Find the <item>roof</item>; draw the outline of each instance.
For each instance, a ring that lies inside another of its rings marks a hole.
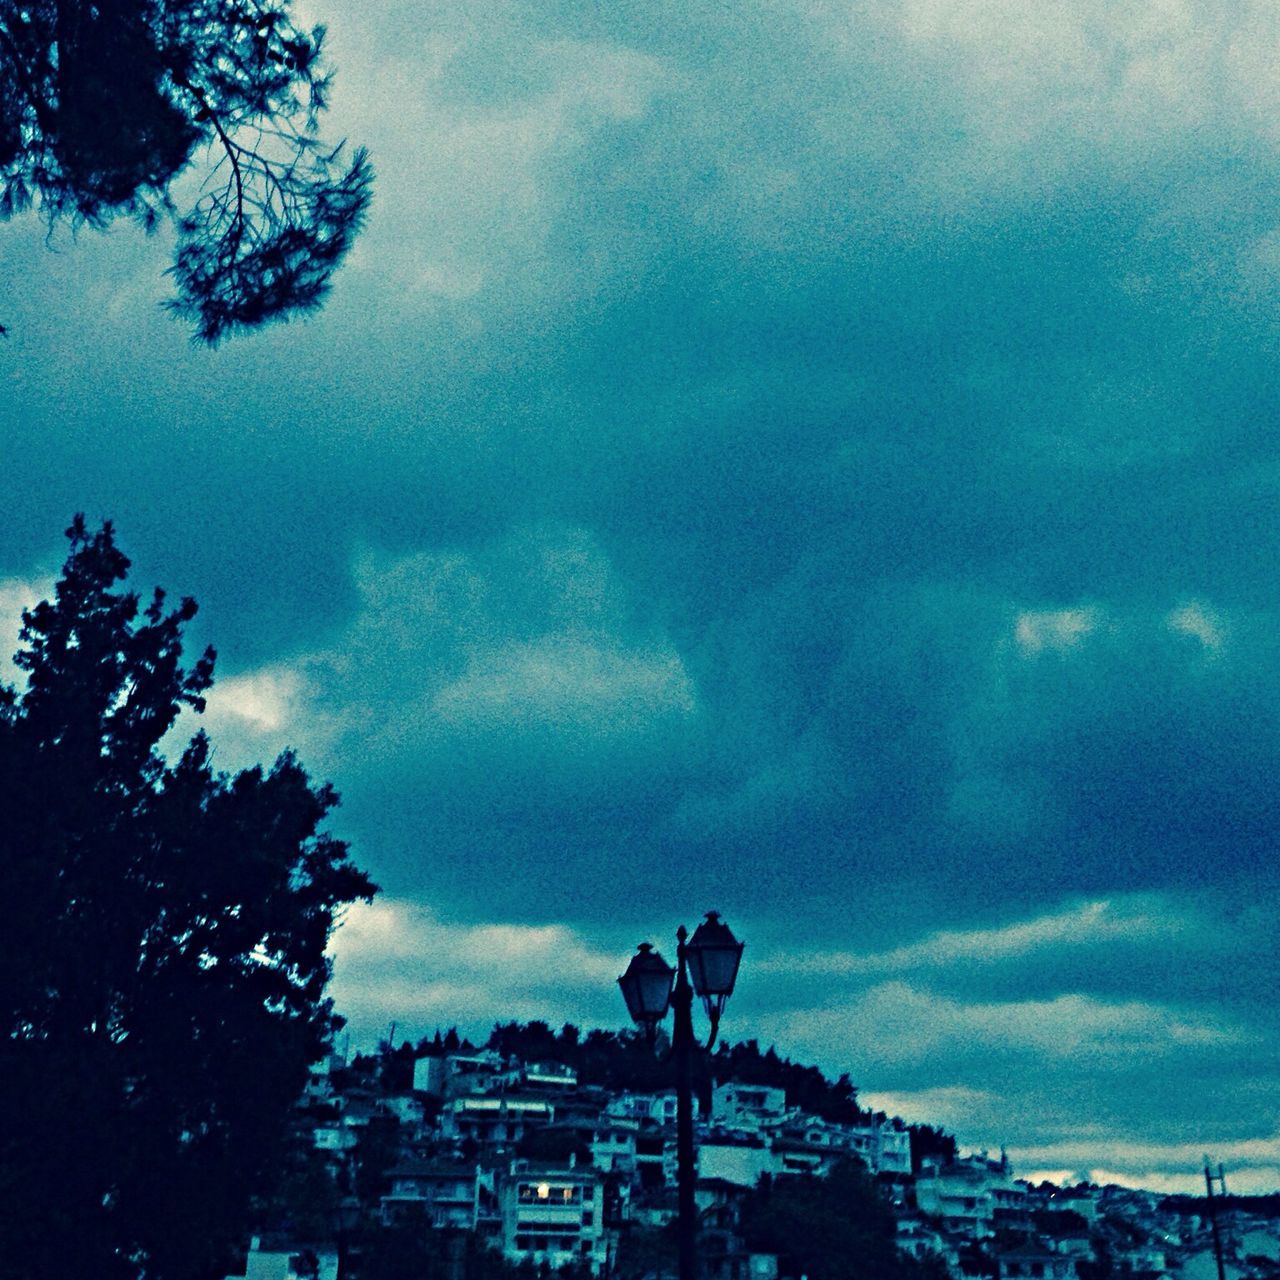
[[[391,1168],[387,1173],[387,1177],[405,1177],[474,1178],[476,1171],[475,1164],[441,1162],[437,1161],[408,1160]]]

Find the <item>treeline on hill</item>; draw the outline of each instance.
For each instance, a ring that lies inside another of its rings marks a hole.
[[[897,1249],[895,1217],[876,1182],[857,1162],[848,1161],[835,1166],[827,1176],[795,1175],[777,1179],[766,1176],[741,1201],[737,1229],[746,1248],[752,1252],[778,1255],[781,1273],[816,1280],[947,1280],[946,1265],[933,1257],[917,1260]],[[676,1265],[675,1226],[663,1229],[634,1228],[621,1239],[614,1269],[615,1280],[650,1280],[655,1273],[672,1273]]]
[[[1280,1218],[1280,1193],[1270,1193],[1263,1195],[1244,1195],[1230,1194],[1215,1197],[1214,1205],[1218,1211],[1238,1210],[1258,1216],[1275,1219]],[[1206,1216],[1209,1212],[1207,1196],[1176,1195],[1168,1197],[1161,1202],[1161,1210],[1186,1215]]]
[[[671,1068],[664,1055],[637,1033],[593,1030],[583,1035],[576,1026],[567,1023],[557,1035],[545,1022],[515,1023],[497,1024],[485,1047],[529,1061],[552,1060],[576,1069],[580,1083],[636,1092],[653,1092],[671,1087]],[[735,1044],[721,1044],[712,1054],[696,1056],[694,1067],[695,1088],[704,1111],[709,1109],[712,1083],[730,1081],[785,1089],[788,1104],[833,1122],[856,1123],[865,1116],[856,1099],[856,1090],[846,1074],[832,1083],[815,1067],[805,1066],[780,1056],[772,1045],[763,1052],[755,1040]]]
[[[662,1050],[665,1043],[660,1039],[656,1050],[639,1032],[592,1029],[584,1034],[574,1024],[565,1024],[557,1034],[546,1022],[498,1022],[483,1047],[530,1062],[557,1062],[575,1069],[581,1083],[637,1093],[658,1092],[672,1087],[671,1067]],[[699,1055],[694,1062],[695,1090],[705,1114],[709,1112],[712,1083],[728,1081],[784,1089],[788,1105],[835,1123],[855,1124],[873,1117],[857,1103],[857,1089],[846,1073],[832,1082],[817,1067],[807,1066],[779,1055],[774,1045],[762,1051],[756,1039],[734,1044],[722,1043],[711,1055]],[[415,1048],[407,1043],[389,1053],[398,1060],[395,1069],[405,1075],[405,1088],[412,1076],[412,1063],[418,1057],[476,1050],[453,1028],[420,1041]],[[911,1125],[910,1129],[913,1172],[917,1172],[926,1157],[951,1158],[958,1151],[954,1136],[930,1125]]]

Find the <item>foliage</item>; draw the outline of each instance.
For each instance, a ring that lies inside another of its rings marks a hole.
[[[309,1128],[299,1126],[288,1143],[270,1181],[263,1189],[263,1197],[253,1205],[252,1222],[255,1232],[273,1234],[297,1241],[317,1241],[329,1238],[339,1204],[348,1188],[334,1176],[329,1156],[315,1148]],[[314,1118],[318,1110],[313,1108],[309,1114]]]
[[[167,306],[194,324],[199,338],[212,344],[234,331],[316,308],[361,225],[372,190],[367,154],[325,144],[318,135],[330,81],[322,60],[324,29],[301,30],[290,17],[291,0],[0,0],[0,219],[36,206],[49,222],[103,228],[122,215],[152,230],[165,217],[176,224],[178,243],[172,273],[178,292]],[[196,155],[205,160],[207,174],[190,210],[178,212],[170,188]]]
[[[398,1123],[393,1117],[374,1115],[363,1128],[354,1153],[354,1190],[356,1197],[367,1210],[376,1209],[380,1198],[388,1189],[387,1172],[399,1162],[401,1148]]]
[[[591,1147],[575,1129],[557,1125],[529,1127],[529,1129],[516,1144],[516,1155],[537,1165],[553,1165],[562,1167],[574,1161],[583,1166],[590,1166],[592,1159]]]
[[[183,667],[183,630],[196,611],[190,599],[169,610],[160,591],[141,613],[137,596],[115,588],[130,567],[109,524],[92,533],[79,516],[68,531],[71,549],[53,598],[24,613],[18,662],[28,686],[0,693],[0,871],[14,909],[0,939],[0,1276],[34,1280],[80,1274],[100,1280],[182,1280],[226,1274],[226,1249],[244,1228],[250,1197],[276,1169],[294,1101],[338,1022],[323,992],[331,969],[324,951],[337,911],[375,888],[349,860],[346,846],[320,829],[337,796],[326,786],[314,787],[293,755],[233,776],[213,772],[209,741],[199,733],[173,765],[157,749],[184,706],[200,711],[213,674],[213,651]]]
[[[1237,1210],[1261,1217],[1275,1219],[1280,1218],[1280,1192],[1260,1195],[1246,1195],[1230,1194],[1214,1198],[1218,1212]],[[1162,1199],[1159,1207],[1161,1211],[1193,1216],[1208,1216],[1208,1202],[1206,1196],[1176,1195]]]
[[[461,1038],[456,1027],[452,1027],[444,1034],[437,1028],[433,1038],[423,1037],[415,1048],[415,1058],[431,1056],[440,1057],[448,1053],[462,1052],[467,1053],[474,1052],[475,1048],[469,1041]]]
[[[676,1224],[674,1220],[662,1228],[644,1228],[633,1224],[619,1238],[617,1259],[613,1271],[618,1280],[644,1280],[648,1277],[676,1274],[678,1266],[678,1248]]]
[[[750,1251],[778,1254],[782,1274],[805,1275],[811,1280],[920,1280],[933,1275],[933,1268],[898,1252],[895,1242],[895,1219],[874,1181],[856,1161],[836,1165],[827,1176],[792,1176],[772,1180],[766,1177],[743,1203],[740,1220],[741,1232]]]
[[[1114,1258],[1110,1246],[1105,1237],[1100,1235],[1091,1237],[1093,1257],[1078,1259],[1076,1263],[1077,1274],[1080,1280],[1108,1280],[1115,1272]]]
[[[780,1056],[772,1045],[763,1053],[755,1039],[737,1044],[721,1045],[711,1059],[710,1070],[715,1079],[784,1089],[788,1105],[835,1123],[857,1124],[867,1116],[857,1104],[856,1089],[846,1073],[834,1081],[829,1081],[818,1068],[797,1063]]]
[[[408,1276],[418,1280],[514,1280],[520,1273],[498,1252],[487,1247],[474,1233],[433,1228],[424,1213],[405,1213],[396,1223],[383,1226],[371,1222],[361,1231],[358,1242],[360,1280],[404,1280]]]
[[[412,1090],[415,1056],[414,1047],[406,1040],[397,1048],[393,1048],[389,1042],[383,1040],[379,1045],[378,1059],[379,1063],[378,1076],[381,1089],[387,1093],[404,1093]]]
[[[577,1027],[567,1023],[557,1035],[544,1021],[497,1023],[486,1047],[529,1061],[548,1060],[574,1067],[580,1082],[647,1094],[673,1088],[672,1067],[639,1032],[591,1030],[584,1037]],[[830,1082],[817,1067],[801,1065],[779,1055],[773,1045],[762,1051],[755,1039],[737,1044],[722,1044],[712,1055],[699,1055],[694,1064],[695,1088],[705,1109],[709,1109],[712,1082],[735,1081],[784,1089],[788,1105],[835,1122],[856,1124],[868,1117],[856,1102],[856,1089],[846,1074]]]
[[[923,1124],[913,1124],[909,1127],[911,1162],[913,1175],[918,1175],[926,1158],[940,1159],[942,1163],[947,1163],[956,1157],[958,1149],[956,1139],[939,1127]]]
[[[1088,1222],[1081,1214],[1074,1210],[1036,1210],[1031,1214],[1033,1226],[1039,1234],[1057,1239],[1068,1237],[1084,1236],[1088,1234]]]

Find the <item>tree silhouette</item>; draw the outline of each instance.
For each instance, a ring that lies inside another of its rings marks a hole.
[[[166,216],[177,225],[178,244],[172,272],[178,292],[166,305],[194,324],[198,338],[207,342],[318,306],[361,224],[370,196],[372,174],[365,151],[324,145],[317,133],[330,82],[322,61],[323,28],[303,31],[290,20],[291,0],[0,0],[0,219],[37,206],[48,222],[102,228],[121,215],[152,229]],[[180,213],[169,195],[172,184],[197,154],[208,159],[208,173],[191,209]]]
[[[190,599],[169,610],[160,591],[141,612],[137,596],[115,588],[129,569],[109,523],[91,532],[79,516],[67,532],[72,546],[53,598],[24,613],[17,663],[27,676],[26,689],[0,688],[0,874],[10,908],[0,948],[0,1276],[31,1280],[80,1275],[106,1280],[190,1280],[227,1274],[227,1251],[243,1231],[249,1199],[276,1170],[306,1072],[339,1024],[323,992],[331,969],[324,951],[336,914],[347,902],[371,897],[375,886],[349,861],[347,847],[320,829],[337,796],[327,786],[313,787],[294,756],[231,776],[214,772],[203,732],[172,765],[157,750],[184,705],[200,711],[214,671],[212,650],[184,668],[181,634],[197,608]]]
[[[784,1274],[809,1276],[811,1280],[945,1280],[946,1266],[931,1260],[918,1262],[897,1250],[895,1218],[871,1176],[854,1160],[837,1165],[825,1178],[806,1175],[772,1179],[765,1176],[743,1203],[740,1227],[750,1250],[780,1254]]]

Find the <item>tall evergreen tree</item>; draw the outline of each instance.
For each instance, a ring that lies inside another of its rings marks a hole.
[[[323,992],[331,969],[324,950],[338,910],[376,889],[349,860],[347,846],[321,829],[337,797],[328,786],[314,787],[292,754],[233,776],[214,772],[202,732],[171,765],[157,749],[184,706],[202,710],[213,672],[212,650],[184,667],[181,637],[197,606],[187,598],[170,610],[159,590],[143,611],[136,595],[117,588],[129,569],[109,523],[92,532],[79,516],[68,531],[71,549],[53,598],[24,613],[18,662],[27,688],[0,691],[0,875],[10,906],[0,952],[0,1276],[24,1280],[87,1275],[99,1280],[199,1280],[224,1275],[250,1200],[279,1158],[291,1106],[338,1022]]]

